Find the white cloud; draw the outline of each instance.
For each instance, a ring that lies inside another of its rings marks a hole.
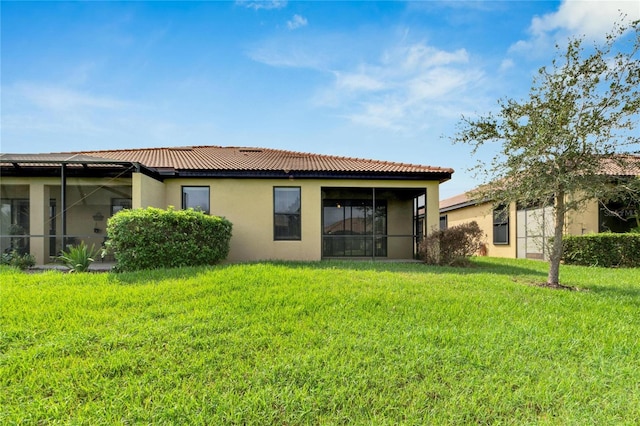
[[[565,29],[575,35],[583,35],[589,38],[598,39],[604,38],[607,32],[611,31],[613,23],[619,19],[621,13],[627,14],[630,20],[640,19],[640,6],[637,1],[600,1],[564,0],[557,12],[533,18],[530,29],[534,36],[560,29]]]
[[[511,59],[504,59],[501,63],[499,68],[500,72],[503,72],[508,70],[514,67],[515,66],[515,62]]]
[[[540,54],[552,48],[557,40],[564,39],[568,36],[584,37],[590,40],[602,41],[613,28],[614,23],[620,20],[621,14],[625,14],[627,22],[640,19],[640,7],[637,1],[619,0],[590,1],[584,0],[564,0],[556,12],[534,17],[529,28],[530,38],[516,42],[510,47],[510,52],[532,54]]]
[[[289,30],[293,30],[306,26],[308,23],[307,19],[301,16],[301,15],[295,14],[291,20],[287,21],[287,26]]]
[[[99,109],[112,109],[121,108],[128,105],[128,103],[114,98],[103,96],[99,96],[62,87],[33,84],[21,83],[13,87],[15,95],[22,97],[25,100],[42,109],[54,111],[65,111],[90,108]]]
[[[441,116],[450,116],[453,109],[458,117],[466,108],[467,97],[466,92],[469,88],[478,84],[483,78],[483,73],[469,64],[469,56],[466,50],[446,51],[421,43],[401,45],[383,52],[379,61],[360,65],[354,69],[333,71],[334,81],[332,85],[320,91],[315,100],[318,105],[339,110],[339,114],[353,122],[362,125],[412,133],[428,127]]]
[[[324,68],[324,60],[321,54],[313,52],[301,46],[294,46],[287,50],[283,50],[270,44],[257,47],[252,49],[247,52],[248,56],[253,60],[267,65],[277,67],[298,68],[319,69]]]
[[[18,140],[14,135],[20,135],[20,139],[30,136],[30,144],[40,143],[58,137],[69,140],[81,137],[85,144],[108,134],[112,134],[118,125],[114,124],[119,118],[132,116],[141,106],[132,102],[111,97],[93,94],[89,92],[81,91],[67,87],[29,82],[21,82],[8,86],[3,86],[2,132],[3,138],[14,143]],[[19,152],[26,148],[18,144],[10,149]],[[27,149],[34,149],[31,145]]]
[[[361,70],[353,73],[334,71],[336,88],[350,92],[367,91],[371,92],[381,90],[386,87],[385,83],[373,75],[368,75],[369,73],[365,70]]]
[[[260,0],[256,1],[242,0],[237,0],[235,4],[251,9],[258,10],[265,9],[263,10],[281,9],[287,6],[287,0]]]
[[[456,111],[456,116],[477,109],[485,100],[469,101],[470,93],[484,93],[485,89],[481,83],[485,75],[476,64],[472,63],[469,52],[464,49],[444,50],[423,42],[408,42],[406,32],[399,32],[399,40],[386,49],[372,49],[371,43],[359,50],[359,45],[345,40],[339,33],[321,38],[309,36],[294,39],[281,37],[263,42],[247,53],[254,60],[270,66],[309,69],[329,76],[329,81],[315,89],[310,101],[313,106],[326,109],[341,117],[359,125],[414,133],[436,122],[446,114],[449,119],[452,111]]]
[[[326,36],[321,39],[300,33],[297,37],[292,37],[288,34],[261,41],[255,45],[247,49],[246,54],[253,60],[270,66],[279,67],[313,69],[325,71],[329,69],[328,64],[334,60],[336,52],[341,43],[341,39],[333,39],[330,35]]]
[[[404,68],[409,70],[418,69],[427,69],[435,66],[446,65],[456,63],[464,63],[468,62],[468,55],[465,49],[460,49],[454,52],[448,52],[436,49],[436,48],[422,44],[416,44],[399,48],[385,56],[385,62],[400,60]]]

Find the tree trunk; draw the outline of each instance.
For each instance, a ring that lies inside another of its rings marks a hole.
[[[547,284],[554,286],[559,286],[559,277],[560,263],[562,255],[562,249],[563,243],[562,239],[563,235],[565,219],[565,195],[563,191],[558,191],[556,194],[556,203],[554,211],[555,226],[554,227],[554,238],[551,250],[549,261],[550,266],[548,275]]]

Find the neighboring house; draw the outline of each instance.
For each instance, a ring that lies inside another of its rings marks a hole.
[[[415,257],[416,243],[422,236],[422,230],[437,226],[439,184],[451,178],[453,169],[258,148],[195,146],[189,147],[140,149],[48,154],[0,154],[1,177],[0,190],[0,243],[3,252],[15,249],[33,254],[39,263],[47,262],[66,247],[82,241],[100,246],[106,238],[106,220],[121,209],[148,207],[193,208],[228,218],[234,225],[228,261],[241,261],[275,259],[292,260],[319,260],[325,258],[365,258],[408,259]],[[418,217],[417,211],[426,212],[423,219]]]
[[[495,208],[491,202],[474,200],[469,193],[465,193],[440,201],[440,230],[475,220],[486,235],[486,254],[490,256],[512,258],[547,259],[550,238],[554,232],[553,207],[528,206],[512,203],[506,208]],[[627,232],[636,225],[637,206],[631,206],[618,203],[602,203],[597,200],[591,200],[579,211],[568,214],[565,227],[565,234],[572,235],[606,232]],[[629,173],[624,173],[615,165],[605,165],[602,172],[612,177],[619,176],[640,176],[640,165]]]

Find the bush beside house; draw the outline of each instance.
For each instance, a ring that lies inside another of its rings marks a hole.
[[[640,233],[634,233],[619,234],[611,233],[603,233],[601,234],[591,234],[576,236],[565,236],[563,240],[563,259],[565,264],[570,264],[591,266],[612,267],[620,266],[625,267],[640,267]]]
[[[226,258],[229,252],[232,224],[225,218],[207,215],[201,212],[190,209],[177,211],[171,209],[145,208],[147,209],[124,210],[110,218],[107,224],[107,249],[113,252],[119,271],[205,265],[214,264]]]
[[[480,228],[477,222],[473,221],[445,229],[435,231],[423,239],[419,246],[419,258],[428,264],[447,265],[463,265],[467,263],[469,258],[481,250],[484,245],[484,240],[485,234]]]

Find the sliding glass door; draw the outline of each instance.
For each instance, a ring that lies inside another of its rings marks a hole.
[[[372,199],[323,199],[323,257],[387,257],[386,235],[387,231],[387,205],[385,200],[380,200],[374,204]]]

